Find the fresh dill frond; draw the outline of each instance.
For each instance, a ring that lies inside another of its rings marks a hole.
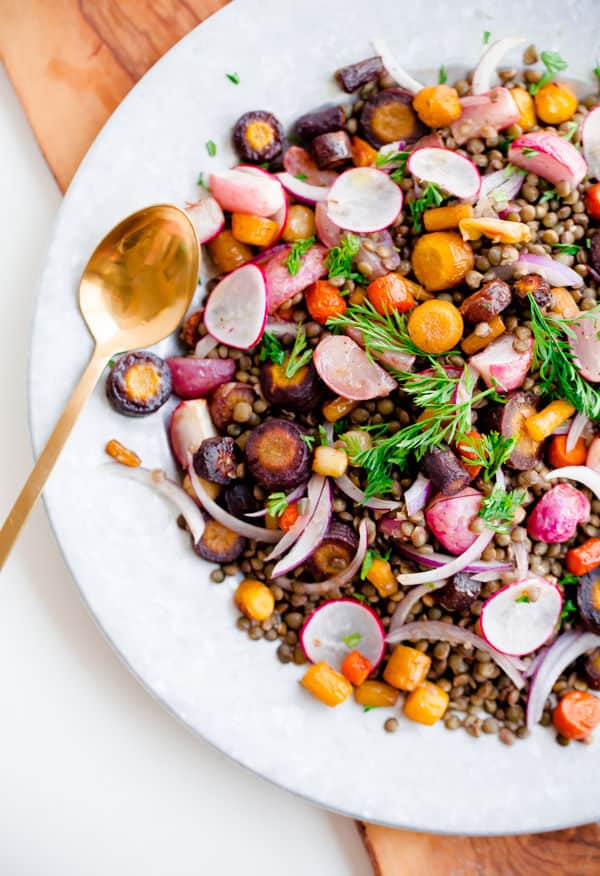
[[[329,278],[336,277],[343,277],[358,283],[365,283],[366,279],[362,274],[354,270],[353,265],[353,261],[360,248],[360,238],[356,235],[349,233],[342,238],[339,245],[330,248],[326,260]]]
[[[424,357],[423,351],[413,343],[408,333],[406,316],[395,311],[383,316],[378,313],[368,300],[362,304],[349,306],[343,314],[332,317],[326,323],[327,327],[345,330],[350,328],[361,332],[365,348],[369,354],[392,352]],[[432,359],[428,354],[427,358]]]
[[[499,533],[505,533],[509,531],[513,523],[516,511],[522,504],[526,494],[526,490],[517,490],[507,491],[496,485],[488,496],[483,498],[478,515],[485,523],[487,528]]]
[[[313,235],[312,237],[295,241],[291,246],[291,250],[285,262],[289,274],[296,275],[300,270],[302,258],[316,242],[316,239]]]
[[[407,206],[410,213],[413,224],[413,232],[419,232],[422,230],[422,218],[423,214],[428,208],[440,206],[446,197],[436,183],[427,183],[420,198],[411,201],[407,201]]]
[[[410,396],[413,403],[417,406],[423,408],[434,408],[450,403],[461,379],[461,376],[453,377],[434,359],[428,372],[395,374],[403,392]],[[467,391],[472,390],[475,382],[468,370],[465,377],[472,385],[466,387]]]
[[[272,517],[280,517],[288,507],[288,501],[284,492],[274,492],[268,496],[266,505],[267,513]]]
[[[307,347],[307,339],[304,329],[299,328],[292,350],[288,358],[285,369],[285,377],[289,379],[293,378],[295,374],[311,360],[312,356],[312,349]]]
[[[517,436],[505,437],[496,431],[492,431],[479,437],[471,436],[466,436],[458,442],[458,451],[468,450],[469,454],[467,458],[469,466],[482,466],[484,479],[488,483],[496,472],[508,459],[517,443]]]

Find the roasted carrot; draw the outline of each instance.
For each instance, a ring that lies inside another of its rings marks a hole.
[[[297,504],[298,503],[294,502],[287,505],[287,506],[279,518],[279,528],[286,532],[294,525],[299,515]]]
[[[558,732],[563,736],[569,739],[582,739],[589,735],[594,728],[600,724],[600,699],[586,691],[573,690],[563,696],[553,712],[553,723]]]
[[[273,241],[278,231],[278,224],[270,219],[249,214],[239,213],[232,213],[232,231],[233,235],[240,243],[258,246],[269,246]]]
[[[456,448],[465,467],[471,479],[475,479],[481,471],[482,466],[468,462],[477,458],[476,448],[482,440],[481,434],[476,430],[472,430],[466,434],[464,439],[458,443]]]
[[[570,573],[574,575],[580,576],[585,574],[600,566],[600,537],[592,537],[580,545],[567,551],[565,558],[565,563]]]
[[[344,313],[347,307],[346,301],[340,294],[338,289],[326,280],[318,280],[305,291],[305,297],[306,305],[311,316],[318,323],[324,325],[330,317],[340,315]]]
[[[464,338],[461,344],[461,348],[465,354],[471,355],[484,349],[505,331],[505,325],[501,317],[496,315],[487,323],[490,329],[489,334],[482,336],[478,334],[474,331]]]
[[[329,707],[334,707],[346,700],[352,692],[352,686],[346,678],[327,663],[323,661],[312,665],[308,668],[300,683],[314,696]]]
[[[451,303],[443,299],[434,299],[423,303],[414,309],[409,316],[407,328],[410,337],[414,344],[426,353],[438,354],[452,350],[460,340],[463,332],[463,319],[458,309]]]
[[[361,167],[374,165],[379,153],[363,139],[355,136],[351,141],[352,160],[355,166]]]
[[[412,309],[416,302],[403,277],[399,274],[391,272],[372,281],[367,288],[367,297],[377,312],[382,315],[394,312],[403,313]]]
[[[566,448],[568,435],[555,435],[550,442],[548,450],[548,460],[550,465],[554,468],[573,465],[584,465],[587,457],[587,449],[583,438],[579,438],[573,448],[568,452]]]
[[[343,675],[355,686],[359,686],[365,682],[372,669],[372,665],[368,659],[357,650],[353,650],[347,655],[342,664],[341,670]]]

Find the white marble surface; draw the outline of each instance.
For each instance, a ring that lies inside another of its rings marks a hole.
[[[368,876],[372,873],[352,821],[325,812],[253,776],[192,735],[149,696],[126,670],[89,616],[56,545],[43,507],[38,505],[4,571],[0,589],[0,685],[1,689],[0,804],[0,873],[4,876],[166,876],[257,874]],[[32,463],[27,422],[27,371],[34,292],[49,240],[53,220],[61,199],[2,69],[0,69],[0,252],[2,267],[0,302],[0,366],[3,377],[3,402],[0,417],[0,518],[8,510]]]

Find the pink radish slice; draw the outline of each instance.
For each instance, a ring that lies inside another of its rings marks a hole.
[[[492,79],[500,61],[505,54],[513,49],[518,47],[524,43],[525,39],[521,37],[508,37],[496,41],[489,45],[482,55],[478,64],[473,74],[472,85],[472,91],[473,95],[480,95],[490,90],[492,83]]]
[[[294,177],[302,179],[310,185],[325,187],[329,187],[336,179],[338,175],[335,171],[327,170],[320,170],[308,152],[300,146],[293,145],[286,152],[283,159],[283,166],[286,173]]]
[[[264,268],[267,289],[268,303],[268,311],[272,314],[288,300],[327,273],[326,259],[327,250],[319,245],[314,245],[301,259],[300,268],[296,274],[290,274],[286,264],[291,248],[286,247],[265,263]]]
[[[370,360],[365,352],[349,337],[338,335],[328,335],[320,341],[313,354],[314,365],[320,377],[333,392],[350,400],[365,400],[388,395],[396,386],[396,381],[391,378],[389,374]]]
[[[469,96],[461,99],[462,113],[459,119],[451,124],[452,135],[459,146],[474,137],[478,136],[488,128],[492,128],[498,131],[502,130],[518,122],[520,114],[514,99],[509,90],[503,87],[498,87],[490,90],[487,94]]]
[[[284,336],[285,334],[296,335],[298,328],[298,324],[288,321],[273,319],[268,319],[266,325],[265,330],[276,336]]]
[[[588,174],[591,178],[600,179],[600,107],[595,107],[585,116],[581,126],[581,137],[583,149],[583,154],[588,167]]]
[[[483,637],[491,646],[501,653],[511,656],[520,656],[528,654],[542,647],[555,630],[560,616],[563,600],[562,593],[556,585],[539,576],[529,576],[523,580],[506,586],[491,596],[483,605],[480,617],[480,624]]]
[[[299,639],[303,651],[308,660],[315,663],[323,660],[339,671],[346,656],[353,650],[357,650],[368,659],[374,669],[380,664],[385,652],[385,631],[379,618],[372,609],[353,599],[345,598],[324,603],[311,614],[300,631]]]
[[[593,438],[588,450],[586,462],[586,466],[595,471],[600,473],[600,435]]]
[[[277,174],[278,179],[284,188],[298,200],[307,203],[314,203],[326,200],[330,187],[313,185],[297,178],[286,172]]]
[[[326,202],[317,202],[315,210],[315,223],[317,235],[319,239],[326,247],[339,246],[343,233],[341,228],[331,221],[327,213]]]
[[[470,528],[478,513],[481,505],[482,495],[472,487],[467,487],[454,496],[448,497],[440,493],[434,497],[427,508],[425,515],[428,527],[443,547],[453,554],[459,555],[468,549],[475,541],[477,536]]]
[[[199,243],[205,243],[213,239],[223,228],[225,224],[225,218],[221,207],[214,197],[208,196],[186,207],[186,211],[193,223],[198,237]]]
[[[594,383],[600,382],[600,341],[599,337],[600,327],[600,321],[592,316],[582,316],[572,323],[572,328],[574,335],[569,341],[577,367],[581,375],[587,380]]]
[[[481,377],[489,388],[495,385],[501,391],[507,392],[521,386],[530,369],[533,356],[534,341],[531,337],[528,342],[528,349],[524,352],[516,352],[513,346],[514,336],[510,334],[504,334],[494,341],[480,353],[473,356],[469,359],[469,364]]]
[[[375,50],[380,57],[385,68],[391,77],[402,87],[415,94],[424,88],[424,85],[415,79],[406,71],[400,66],[386,41],[380,38],[372,38],[371,42]]]
[[[327,213],[330,220],[342,228],[359,233],[369,233],[381,230],[392,224],[402,209],[403,199],[403,192],[390,178],[387,174],[372,167],[358,167],[346,171],[339,176],[329,191],[327,199]]]
[[[410,372],[416,359],[416,356],[391,350],[381,351],[370,348],[370,354],[383,365],[390,369],[401,372]],[[365,347],[364,338],[362,332],[353,326],[346,327],[346,334],[363,348]]]
[[[210,175],[210,181],[211,193],[223,209],[234,212],[241,212],[266,217],[272,216],[282,207],[282,195],[281,186],[277,179],[266,173],[250,173],[242,169],[232,169]]]
[[[572,143],[552,131],[545,130],[525,134],[515,139],[510,146],[508,156],[509,162],[547,180],[555,185],[561,182],[568,182],[573,187],[577,186],[586,175],[587,167],[585,160]]]
[[[172,413],[169,430],[172,451],[179,465],[185,468],[190,464],[194,454],[205,439],[216,436],[216,431],[208,410],[206,399],[195,399],[180,403]]]
[[[331,487],[327,479],[323,477],[323,486],[309,521],[290,551],[277,562],[272,571],[271,577],[275,578],[281,575],[285,575],[305,561],[313,552],[323,539],[327,530],[331,516],[333,503]]]
[[[182,399],[197,399],[204,398],[220,385],[233,379],[237,369],[236,362],[232,359],[204,359],[192,356],[188,357],[173,357],[166,360],[171,372],[174,393]]]
[[[408,159],[407,166],[411,174],[421,180],[437,184],[444,190],[462,199],[476,199],[481,187],[481,177],[478,169],[470,160],[454,151],[443,148],[422,148],[412,152]]]
[[[584,284],[583,277],[575,271],[567,266],[562,264],[547,256],[542,256],[529,253],[521,253],[517,261],[513,263],[512,268],[526,268],[528,272],[533,272],[538,274],[548,281],[551,286],[567,286],[578,287]]]
[[[280,238],[287,221],[289,206],[287,196],[282,186],[281,188],[281,206],[268,218],[277,223],[278,229],[270,246],[277,242]],[[236,170],[252,175],[265,175],[272,180],[276,178],[262,168],[258,168],[251,165],[239,165]],[[257,261],[253,260],[254,264]]]
[[[256,345],[262,336],[267,318],[267,291],[264,272],[254,264],[246,264],[235,270],[223,278],[212,291],[206,303],[204,314],[204,323],[209,333],[221,343],[240,349],[248,349]]]

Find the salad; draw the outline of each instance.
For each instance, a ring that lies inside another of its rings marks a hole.
[[[383,41],[374,41],[376,55],[336,71],[341,102],[309,111],[288,129],[270,111],[247,111],[232,127],[239,165],[223,168],[214,142],[205,144],[211,169],[199,177],[200,199],[186,208],[216,272],[181,329],[182,354],[165,360],[145,350],[127,354],[112,363],[106,387],[113,408],[129,417],[149,415],[177,396],[168,429],[180,479],[170,479],[162,468],[143,468],[136,454],[113,439],[105,449],[128,473],[172,501],[199,557],[214,564],[211,582],[242,576],[234,591],[238,628],[252,640],[273,641],[279,661],[303,666],[299,697],[311,695],[332,708],[352,698],[366,712],[383,707],[387,732],[406,720],[464,729],[474,737],[494,733],[508,746],[541,725],[553,725],[559,744],[590,740],[600,714],[600,599],[600,309],[600,97],[596,92],[581,100],[562,75],[568,66],[557,52],[524,48],[521,67],[500,67],[503,55],[525,45],[522,39],[491,40],[486,32],[481,59],[471,75],[450,85],[441,66],[437,84],[420,83],[404,70]]]

